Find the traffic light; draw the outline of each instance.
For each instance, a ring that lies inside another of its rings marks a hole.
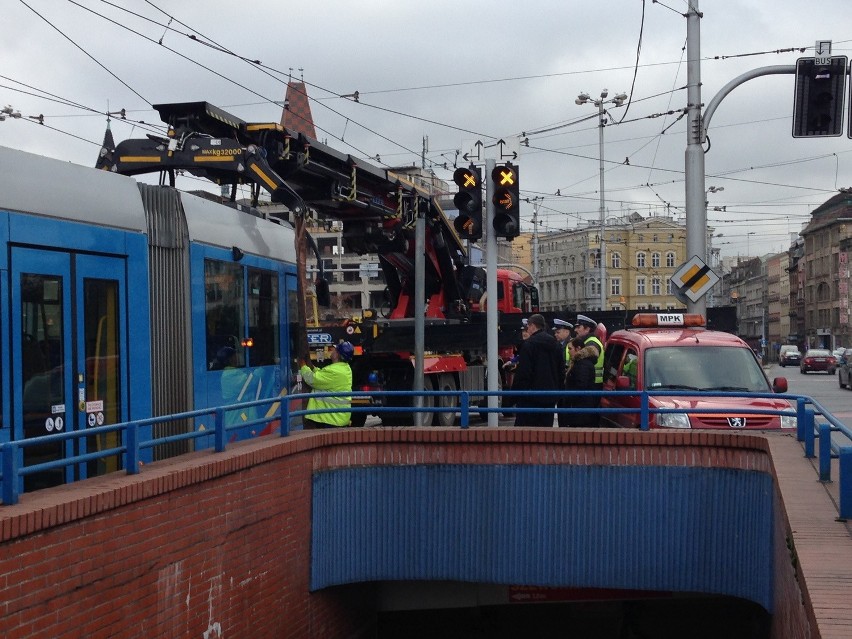
[[[841,136],[843,128],[843,113],[847,58],[843,56],[831,57],[831,64],[818,66],[813,58],[799,58],[796,65],[796,79],[794,101],[793,128],[793,137],[818,137]]]
[[[457,168],[452,176],[459,189],[453,200],[455,206],[458,210],[458,215],[454,221],[454,226],[460,237],[470,240],[479,240],[482,236],[482,181],[481,170],[477,167],[472,166],[468,168]]]
[[[491,176],[493,188],[493,194],[492,201],[495,207],[493,226],[496,236],[511,240],[520,235],[520,205],[518,175],[518,168],[511,164],[496,166],[493,170]]]

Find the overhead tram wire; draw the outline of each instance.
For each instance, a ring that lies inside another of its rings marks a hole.
[[[151,102],[128,84],[98,60],[79,45],[71,38],[23,0],[19,0],[19,2],[61,35],[110,75],[138,97],[147,105],[152,106]]]
[[[104,116],[109,117],[114,115],[48,92],[0,74],[0,78],[22,85],[33,90],[29,92],[16,87],[5,85],[0,85],[1,88],[34,97],[38,99],[56,103],[85,111],[87,116]],[[118,122],[126,122],[154,134],[161,135],[165,134],[165,126],[134,119],[124,117],[122,118],[112,118]],[[54,127],[47,127],[74,137],[78,136]],[[69,117],[64,115],[42,116],[50,119]]]

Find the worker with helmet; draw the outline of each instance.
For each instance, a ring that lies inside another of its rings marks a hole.
[[[352,391],[352,372],[350,364],[354,354],[354,347],[349,341],[343,341],[336,345],[330,356],[331,363],[323,368],[315,368],[310,361],[302,361],[300,373],[304,381],[316,391],[324,393],[340,391],[348,393]],[[319,412],[310,413],[303,418],[303,429],[320,429],[349,426],[351,413],[347,411],[331,412],[320,412],[329,409],[351,408],[351,396],[347,395],[309,398],[306,410]]]
[[[596,330],[599,324],[586,315],[578,314],[575,324],[575,330],[577,337],[582,337],[585,346],[591,346],[596,350],[595,371],[595,384],[597,389],[600,390],[603,384],[603,373],[604,347],[602,341],[596,336]]]

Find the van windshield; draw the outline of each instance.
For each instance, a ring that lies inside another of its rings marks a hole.
[[[767,379],[750,349],[733,347],[691,345],[687,346],[648,348],[644,354],[644,387],[649,390],[666,388],[703,391],[760,392],[771,392]]]

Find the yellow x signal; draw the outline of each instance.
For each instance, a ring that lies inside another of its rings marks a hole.
[[[509,185],[513,185],[515,180],[515,176],[514,171],[501,169],[500,172],[500,185],[503,186]]]
[[[473,187],[477,186],[476,178],[473,173],[465,173],[463,179],[463,187]]]

